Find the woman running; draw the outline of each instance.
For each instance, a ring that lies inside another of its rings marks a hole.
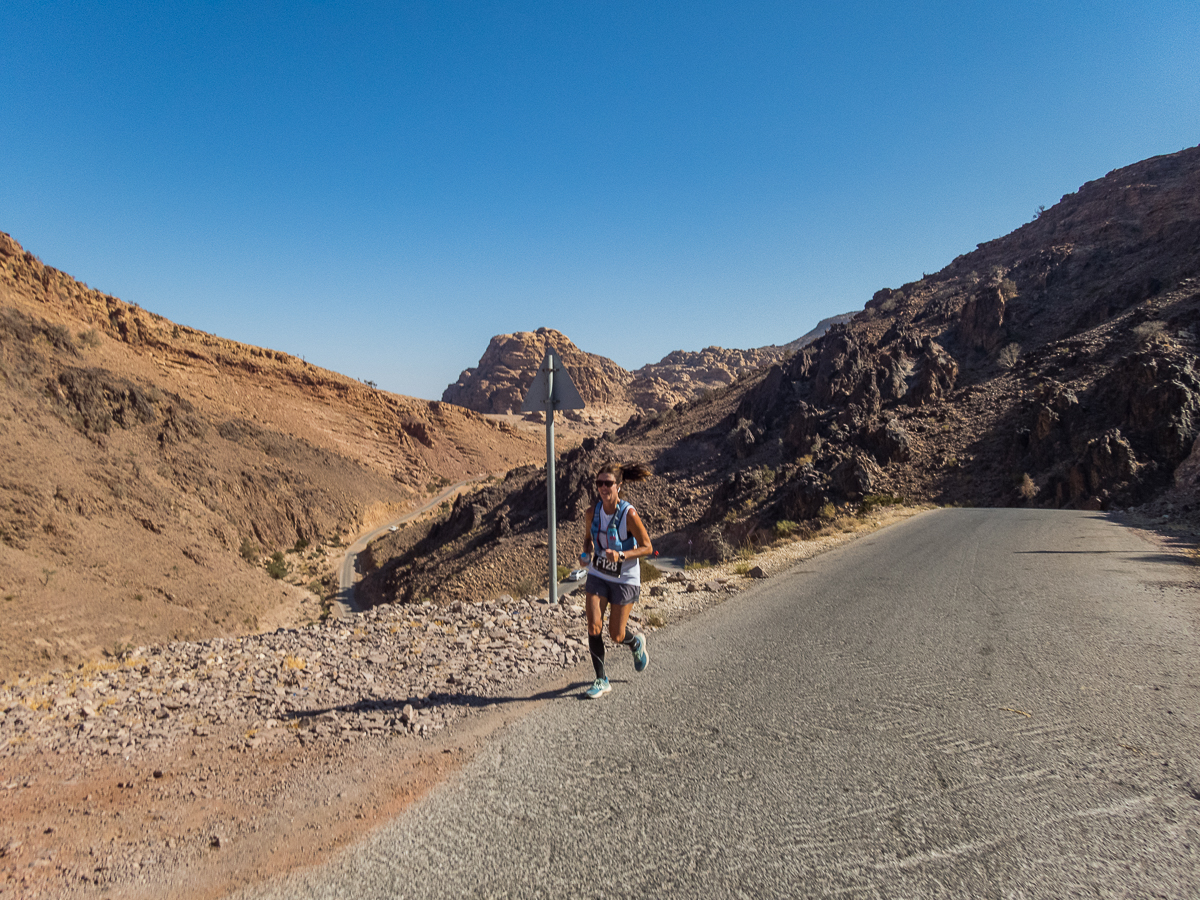
[[[605,653],[603,622],[606,609],[611,606],[609,633],[613,641],[631,648],[636,673],[644,671],[649,662],[644,635],[630,635],[626,627],[634,604],[640,596],[641,584],[639,558],[653,554],[653,547],[643,523],[632,505],[618,496],[622,483],[646,480],[652,471],[641,463],[626,465],[607,463],[597,473],[595,483],[599,496],[591,517],[580,560],[586,563],[588,571],[585,587],[589,646],[597,680],[586,691],[586,697],[597,699],[611,690],[604,663]]]

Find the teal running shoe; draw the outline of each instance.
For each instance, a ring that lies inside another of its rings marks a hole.
[[[635,669],[637,673],[643,672],[647,667],[649,663],[649,658],[645,648],[646,642],[644,635],[638,635],[633,646],[633,653]]]
[[[606,678],[599,678],[586,690],[585,695],[591,699],[598,699],[605,694],[612,690],[609,680]]]

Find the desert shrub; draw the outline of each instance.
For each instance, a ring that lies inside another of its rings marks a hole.
[[[1001,348],[997,355],[997,363],[1004,369],[1011,369],[1016,365],[1020,358],[1020,353],[1021,349],[1018,343],[1013,342],[1008,344]]]
[[[569,566],[557,565],[556,569],[558,582],[562,582],[572,570]]]
[[[275,551],[267,565],[266,570],[269,576],[277,580],[283,578],[288,572],[288,567],[284,555],[281,551]]]
[[[751,544],[745,544],[738,548],[736,555],[739,560],[746,561],[751,559],[756,555],[756,550]]]
[[[73,352],[77,350],[74,338],[69,329],[65,325],[57,324],[49,324],[44,332],[48,341],[57,349]]]
[[[103,649],[104,655],[114,658],[119,658],[136,647],[132,641],[126,641],[116,640],[110,648]]]
[[[685,563],[684,570],[698,570],[711,568],[714,564],[710,561],[706,560],[693,560]]]
[[[1021,478],[1018,488],[1018,492],[1021,497],[1026,500],[1032,500],[1040,490],[1028,473],[1024,473]]]
[[[775,522],[772,528],[773,535],[778,539],[785,539],[791,537],[799,530],[800,526],[795,521],[784,519]]]
[[[662,627],[666,625],[666,618],[660,613],[654,612],[648,614],[645,618],[645,624],[654,627]]]
[[[1009,278],[1004,278],[1000,283],[999,287],[1002,295],[1007,301],[1017,296],[1018,291],[1016,284]]]
[[[240,545],[239,552],[243,559],[252,564],[258,560],[259,548],[249,538],[245,538]]]
[[[531,577],[526,576],[519,579],[511,585],[510,591],[515,598],[522,599],[534,593],[537,587],[537,582]]]
[[[1155,343],[1160,337],[1165,336],[1166,328],[1165,323],[1159,320],[1152,320],[1139,324],[1132,329],[1132,333],[1137,341],[1142,344],[1148,344]]]
[[[861,502],[859,510],[859,515],[866,515],[882,507],[897,505],[902,505],[903,502],[901,498],[890,494],[870,494],[865,496]]]
[[[639,561],[640,576],[643,583],[649,583],[657,580],[663,576],[663,572],[655,565],[643,557]]]
[[[742,561],[735,565],[733,570],[736,575],[746,576],[752,567],[750,563],[746,561]]]
[[[819,517],[823,520],[828,521],[832,521],[836,518],[837,512],[835,505],[831,502],[827,502],[819,509]]]
[[[295,543],[292,551],[299,553],[306,549],[309,545],[308,539],[300,536]]]
[[[100,345],[101,339],[98,331],[94,328],[79,332],[78,337],[79,342],[84,348],[93,349]]]

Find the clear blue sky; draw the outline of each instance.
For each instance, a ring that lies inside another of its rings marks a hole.
[[[909,282],[1031,219],[1034,211],[1112,169],[1200,143],[1200,3],[1196,2],[734,2],[615,0],[380,2],[5,2],[0,10],[0,227],[45,261],[102,290],[193,327],[287,352],[400,393],[436,399],[497,333],[554,326],[583,347],[633,369],[677,349],[756,346],[793,340],[827,315],[860,309],[876,289]]]

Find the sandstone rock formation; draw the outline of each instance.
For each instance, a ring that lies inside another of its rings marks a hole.
[[[494,336],[476,367],[463,371],[456,383],[447,387],[441,401],[485,413],[519,413],[532,381],[548,350],[552,349],[559,355],[582,399],[591,407],[626,403],[626,387],[631,378],[630,373],[609,359],[579,350],[562,332],[543,327],[534,332],[521,332]]]
[[[661,412],[681,402],[688,402],[706,391],[724,387],[762,367],[778,362],[787,352],[781,347],[770,347],[748,350],[733,350],[712,346],[699,351],[675,350],[656,363],[646,365],[635,371],[628,388],[629,400],[643,411]]]
[[[829,328],[849,320],[849,314],[823,319],[811,332],[785,345],[735,351],[712,345],[700,351],[675,350],[660,360],[630,373],[606,357],[580,350],[563,333],[547,328],[494,337],[475,368],[464,370],[457,382],[446,389],[441,400],[484,413],[518,413],[529,386],[548,348],[554,348],[560,355],[587,406],[631,412],[661,412],[701,396],[705,392],[723,388],[761,368],[779,362],[826,333]]]

